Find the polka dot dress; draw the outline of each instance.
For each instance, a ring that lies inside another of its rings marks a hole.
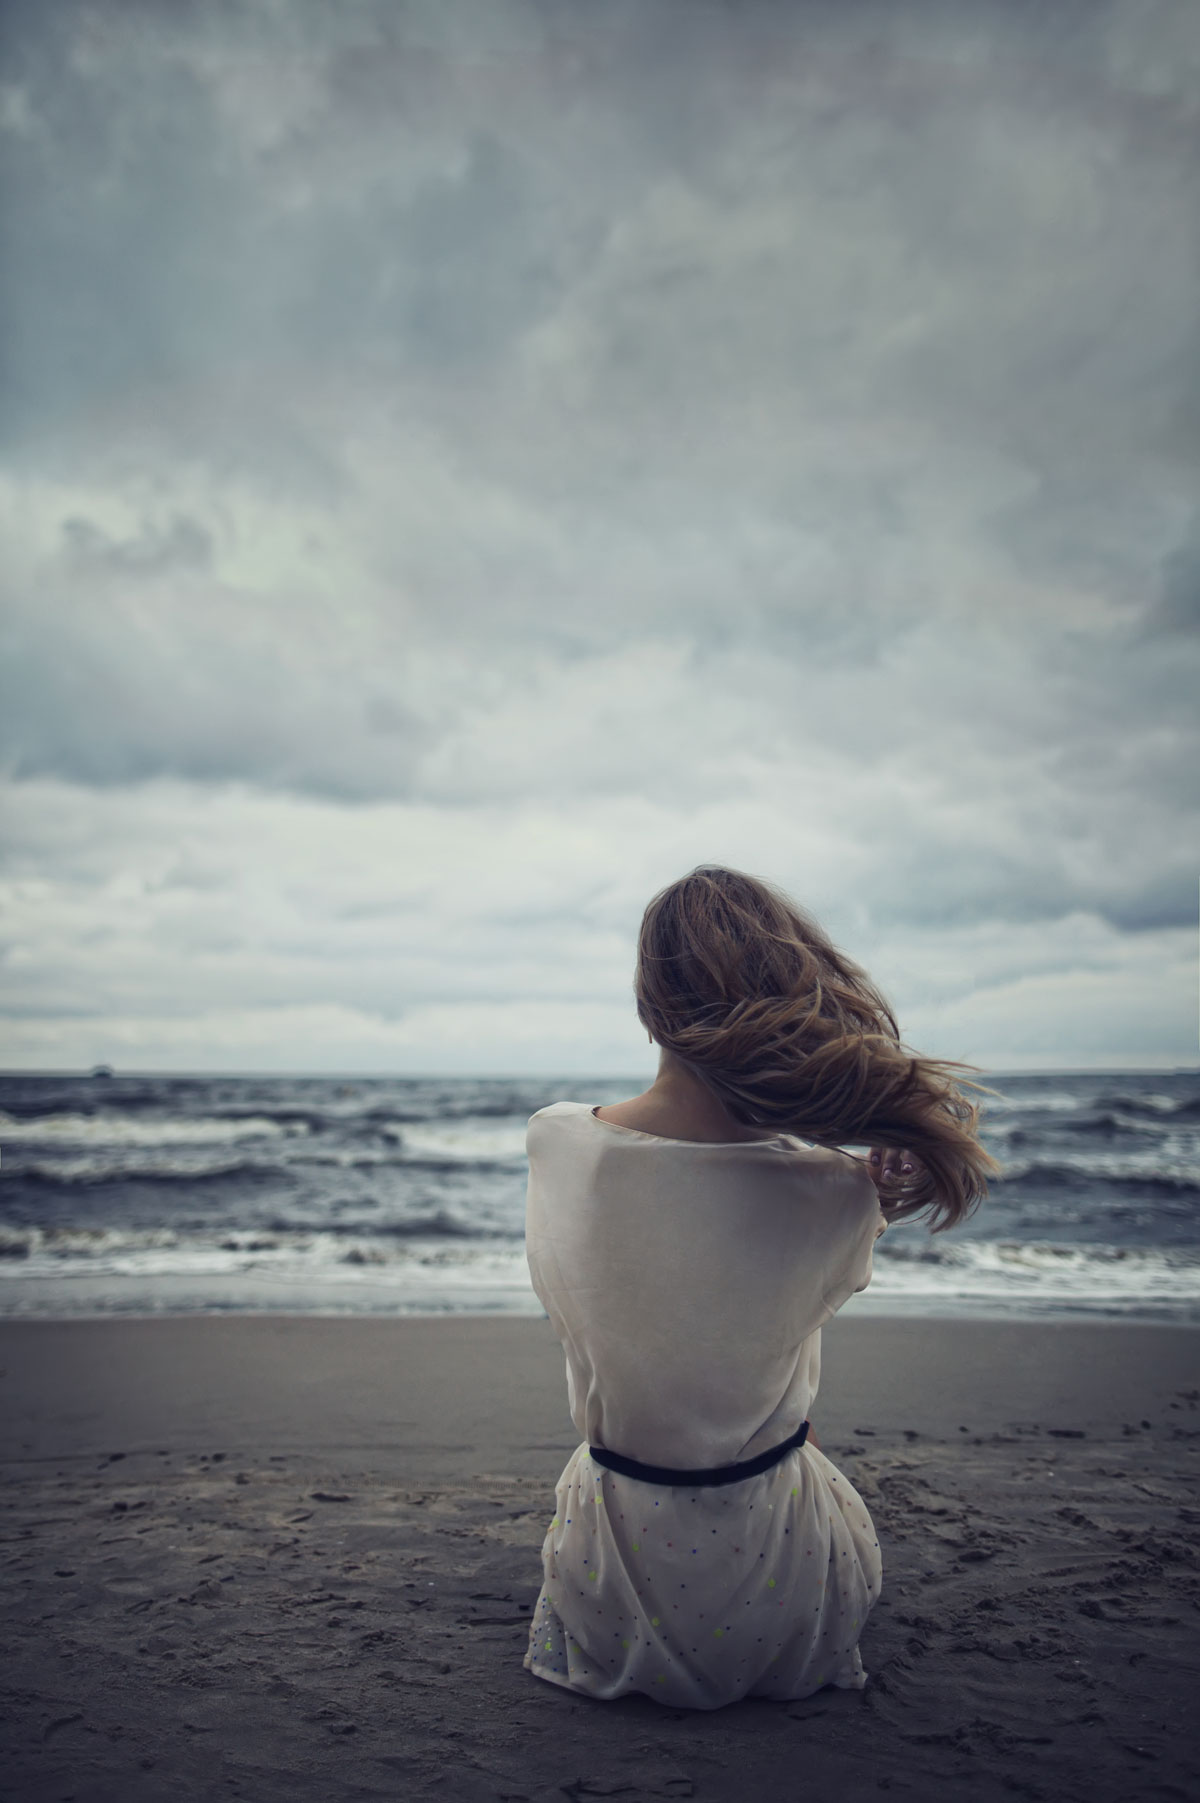
[[[568,1405],[582,1440],[563,1471],[542,1553],[543,1579],[523,1663],[538,1679],[601,1699],[638,1692],[669,1706],[713,1709],[747,1696],[798,1700],[824,1687],[861,1688],[866,1681],[858,1641],[881,1586],[880,1548],[868,1511],[851,1484],[811,1442],[756,1476],[712,1487],[657,1486],[613,1472],[590,1458],[592,1444],[665,1468],[700,1469],[748,1460],[785,1440],[810,1415],[820,1373],[822,1323],[870,1279],[873,1244],[883,1224],[873,1184],[860,1162],[787,1136],[721,1145],[669,1140],[601,1121],[587,1104],[563,1101],[530,1119],[526,1247],[533,1284],[565,1352]]]
[[[644,1484],[596,1465],[584,1444],[573,1454],[556,1488],[557,1511],[543,1543],[543,1583],[531,1628],[525,1668],[553,1683],[603,1699],[638,1691],[668,1705],[710,1710],[747,1695],[796,1700],[824,1687],[861,1688],[867,1680],[858,1650],[859,1633],[881,1589],[881,1557],[868,1511],[853,1487],[815,1447],[796,1449],[771,1471],[733,1485],[687,1490]]]

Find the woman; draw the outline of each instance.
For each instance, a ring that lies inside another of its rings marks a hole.
[[[524,1663],[538,1678],[602,1699],[639,1691],[665,1704],[710,1709],[749,1695],[797,1700],[827,1684],[857,1689],[866,1682],[857,1640],[882,1582],[879,1546],[863,1500],[818,1448],[807,1422],[819,1379],[821,1325],[870,1280],[874,1240],[890,1221],[926,1213],[936,1229],[954,1225],[985,1193],[990,1160],[976,1138],[977,1113],[948,1064],[905,1051],[888,1003],[810,918],[765,882],[726,868],[701,867],[655,896],[642,919],[635,984],[638,1016],[661,1051],[657,1079],[640,1097],[609,1107],[559,1101],[529,1121],[528,1258],[534,1286],[565,1349],[569,1410],[585,1441],[567,1461],[543,1550],[544,1578]],[[839,1149],[849,1143],[871,1148],[865,1160]]]

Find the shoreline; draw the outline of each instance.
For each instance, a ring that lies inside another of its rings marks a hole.
[[[147,1321],[172,1322],[206,1320],[391,1322],[404,1321],[431,1323],[460,1320],[529,1323],[547,1319],[543,1311],[500,1307],[472,1309],[443,1306],[386,1310],[347,1307],[291,1307],[233,1308],[220,1305],[150,1309],[73,1310],[69,1312],[0,1310],[0,1327],[33,1325],[56,1326]],[[1114,1309],[1111,1313],[1082,1308],[1068,1310],[1052,1305],[1030,1312],[971,1306],[952,1311],[930,1311],[916,1305],[904,1308],[891,1303],[857,1313],[856,1320],[872,1323],[895,1322],[914,1326],[969,1328],[977,1326],[1114,1328],[1133,1327],[1200,1332],[1200,1309],[1196,1314],[1150,1313]]]
[[[703,1713],[665,1710],[644,1697],[599,1704],[542,1684],[521,1668],[556,1479],[578,1438],[567,1414],[562,1352],[547,1321],[473,1316],[367,1318],[227,1315],[59,1321],[0,1319],[0,1384],[10,1659],[0,1698],[7,1797],[25,1803],[74,1794],[98,1803],[241,1796],[251,1803],[323,1803],[372,1795],[487,1803],[621,1794],[741,1803],[760,1786],[790,1796],[801,1764],[814,1794],[863,1803],[885,1790],[994,1803],[1019,1795],[1068,1803],[1196,1794],[1200,1771],[1190,1727],[1200,1666],[1200,1340],[1190,1326],[837,1318],[823,1333],[823,1377],[813,1417],[823,1448],[868,1503],[884,1551],[884,1592],[861,1641],[868,1689]]]
[[[226,1441],[281,1448],[331,1442],[403,1458],[439,1444],[514,1462],[548,1441],[569,1451],[579,1440],[567,1411],[562,1351],[546,1318],[453,1314],[438,1317],[257,1314],[0,1319],[0,1444],[10,1457],[60,1457],[119,1441],[194,1444],[221,1432]],[[1200,1329],[1180,1324],[1078,1321],[1048,1322],[847,1317],[845,1312],[823,1329],[822,1375],[813,1425],[868,1420],[893,1431],[998,1433],[1034,1417],[1046,1426],[1101,1431],[1162,1411],[1200,1370]]]
[[[103,1279],[7,1279],[10,1296],[4,1296],[5,1278],[0,1273],[0,1325],[195,1320],[333,1320],[370,1322],[479,1320],[533,1323],[547,1319],[533,1290],[491,1291],[489,1301],[474,1305],[474,1295],[463,1290],[447,1299],[407,1298],[391,1305],[371,1305],[370,1293],[349,1282],[337,1298],[320,1301],[313,1289],[299,1284],[264,1285],[261,1278],[223,1286],[228,1294],[212,1297],[213,1284],[183,1277],[172,1283],[157,1279],[158,1290],[181,1294],[185,1300],[121,1306],[53,1305],[14,1306],[14,1291],[32,1291],[43,1282],[61,1292],[77,1286],[77,1294],[90,1287],[111,1299],[113,1287]],[[1114,1327],[1137,1326],[1200,1330],[1200,1299],[1143,1306],[1136,1303],[1023,1299],[1009,1303],[990,1297],[954,1297],[932,1292],[895,1294],[868,1289],[849,1300],[838,1317],[846,1323],[896,1321],[916,1325],[967,1327],[981,1325]],[[274,1286],[283,1300],[244,1303],[231,1299],[239,1292],[260,1294]],[[324,1285],[327,1299],[337,1286]]]

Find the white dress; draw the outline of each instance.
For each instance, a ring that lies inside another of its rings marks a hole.
[[[589,1444],[650,1464],[691,1470],[746,1460],[788,1438],[809,1415],[819,1380],[821,1324],[870,1279],[874,1241],[885,1225],[873,1183],[861,1162],[785,1135],[762,1141],[715,1144],[666,1139],[600,1120],[588,1104],[559,1101],[530,1118],[526,1240],[533,1285],[564,1348],[570,1413],[582,1440],[556,1486],[557,1512],[544,1539],[542,1584],[523,1665],[541,1679],[603,1700],[638,1691],[666,1705],[713,1709],[744,1696],[801,1699],[825,1685],[860,1689],[866,1682],[857,1640],[882,1584],[879,1544],[865,1505],[844,1476],[811,1444],[795,1449],[765,1473],[725,1485],[692,1489],[652,1484],[613,1472],[590,1459]]]

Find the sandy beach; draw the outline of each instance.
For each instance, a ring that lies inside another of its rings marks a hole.
[[[839,1320],[828,1331],[816,1425],[823,1445],[869,1501],[884,1549],[884,1593],[861,1645],[871,1681],[864,1693],[824,1692],[799,1704],[748,1702],[709,1714],[665,1710],[645,1699],[592,1703],[542,1684],[520,1668],[556,1475],[577,1438],[566,1414],[561,1350],[540,1320],[195,1318],[0,1323],[6,1609],[3,1796],[17,1803],[171,1798],[508,1800],[693,1797],[727,1803],[754,1796],[1085,1799],[1190,1798],[1200,1791],[1194,1699],[1200,1691],[1200,1336],[1178,1327]]]

